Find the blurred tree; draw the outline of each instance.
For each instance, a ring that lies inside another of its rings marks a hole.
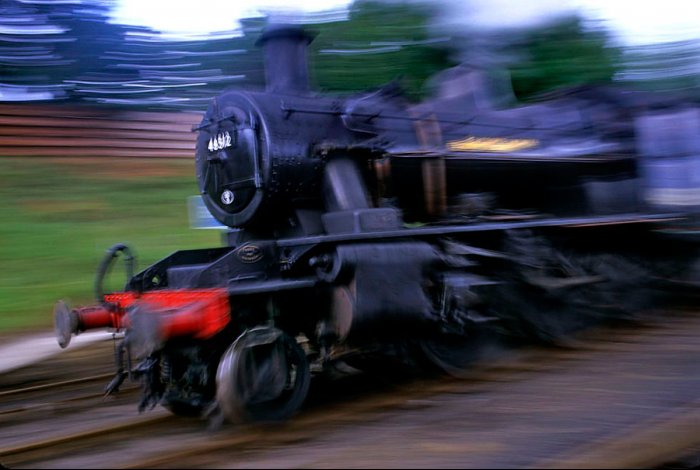
[[[126,29],[122,26],[108,23],[108,15],[114,0],[48,1],[16,0],[4,0],[0,10],[0,43],[2,47],[3,85],[17,88],[23,86],[28,92],[24,95],[30,100],[37,90],[47,91],[45,98],[64,98],[78,100],[91,91],[90,86],[75,87],[73,81],[87,74],[104,69],[110,61],[105,56],[106,51],[123,46]],[[125,80],[123,72],[118,74]]]
[[[264,17],[241,20],[241,30],[227,35],[212,35],[206,40],[167,40],[147,29],[109,23],[108,14],[114,0],[47,1],[43,0],[4,0],[0,12],[0,63],[2,70],[0,93],[4,84],[15,86],[23,85],[52,90],[54,96],[115,105],[203,109],[210,98],[230,86],[263,86],[262,52],[254,45],[266,23]],[[417,101],[423,94],[424,84],[431,75],[455,64],[456,49],[461,48],[463,58],[488,69],[507,61],[515,94],[521,99],[568,85],[611,81],[619,68],[620,50],[609,46],[605,30],[585,28],[579,17],[565,18],[549,25],[518,32],[508,31],[486,40],[477,55],[468,53],[481,40],[474,34],[438,38],[440,15],[445,15],[443,3],[417,0],[355,0],[346,21],[314,22],[312,17],[305,18],[306,27],[319,33],[310,50],[312,77],[321,92],[352,93],[378,86],[399,78],[409,97]],[[504,58],[487,64],[489,53]]]
[[[71,65],[71,60],[64,57],[57,51],[60,42],[65,41],[64,37],[65,29],[55,24],[43,5],[15,0],[4,0],[0,5],[0,99],[4,101],[13,101],[50,99],[55,96],[65,96],[61,77],[55,76],[54,71],[64,69]]]
[[[62,41],[56,43],[56,52],[69,61],[68,66],[53,72],[67,82],[73,79],[80,80],[95,72],[104,70],[110,62],[105,53],[123,46],[127,28],[120,25],[108,23],[110,9],[115,0],[81,0],[81,2],[63,2],[47,3],[42,6],[53,22],[64,30]],[[100,89],[89,84],[81,84],[81,86],[70,88],[70,95],[71,99],[79,99],[92,92],[100,94]],[[125,80],[135,78],[127,71],[120,71],[109,79],[114,80]]]
[[[620,63],[620,50],[610,45],[606,31],[602,29],[586,29],[580,17],[574,16],[561,19],[551,24],[528,30],[520,34],[512,35],[506,49],[517,58],[509,67],[512,76],[513,90],[518,98],[526,99],[538,94],[567,86],[597,83],[608,83],[612,81]]]
[[[370,0],[358,0],[352,4],[348,21],[318,24],[313,27],[320,33],[312,45],[311,61],[318,86],[322,91],[354,92],[381,85],[399,77],[410,98],[416,99],[421,96],[423,84],[429,76],[454,64],[450,59],[448,38],[431,38],[428,27],[438,12],[439,4],[423,2],[397,2]]]

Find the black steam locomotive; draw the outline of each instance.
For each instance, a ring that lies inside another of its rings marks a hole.
[[[179,414],[217,413],[227,419],[277,420],[287,418],[303,404],[313,375],[342,363],[363,369],[390,355],[411,364],[457,374],[467,366],[479,337],[555,339],[595,320],[629,317],[673,286],[690,285],[695,246],[680,235],[691,231],[700,201],[700,116],[698,108],[609,89],[580,88],[539,104],[506,109],[492,105],[479,71],[459,66],[442,74],[435,97],[418,105],[407,102],[395,84],[345,99],[316,94],[309,89],[305,51],[312,37],[300,28],[283,26],[269,28],[259,40],[265,51],[267,88],[264,92],[227,91],[214,99],[197,129],[196,175],[205,205],[216,219],[229,228],[224,247],[177,252],[134,275],[129,248],[121,244],[110,249],[97,274],[98,306],[71,309],[60,301],[54,313],[59,344],[65,348],[73,335],[90,328],[111,327],[125,332],[117,357],[118,373],[106,390],[114,393],[128,375],[143,382],[141,409],[160,404]],[[102,293],[102,279],[111,261],[124,254],[129,279],[123,292]]]

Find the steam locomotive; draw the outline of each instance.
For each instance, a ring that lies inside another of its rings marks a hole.
[[[440,74],[436,96],[419,104],[408,103],[395,83],[351,97],[332,97],[310,91],[306,53],[313,36],[297,26],[270,26],[258,41],[265,53],[266,91],[229,90],[214,98],[196,130],[196,176],[203,200],[213,217],[229,228],[222,247],[177,252],[134,275],[132,255],[127,245],[112,246],[99,268],[96,283],[98,305],[72,309],[60,301],[53,312],[59,346],[66,347],[73,335],[89,329],[106,327],[125,332],[116,354],[117,374],[106,390],[115,393],[127,377],[142,380],[141,410],[159,404],[178,414],[215,414],[229,420],[283,420],[298,411],[306,398],[312,377],[344,363],[359,369],[372,367],[386,357],[397,357],[413,366],[458,374],[468,366],[480,337],[556,339],[584,325],[610,318],[628,318],[675,286],[693,286],[694,243],[681,235],[692,232],[700,203],[700,111],[696,107],[608,89],[581,88],[536,104],[504,109],[494,105],[480,71],[460,66]],[[127,267],[127,284],[122,292],[103,293],[103,275],[121,254]]]

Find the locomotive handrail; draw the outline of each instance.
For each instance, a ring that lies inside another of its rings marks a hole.
[[[221,185],[222,188],[230,189],[232,190],[250,187],[252,182],[254,187],[260,187],[260,177],[246,177],[248,178],[243,178],[227,183]]]
[[[397,230],[393,230],[308,236],[301,238],[280,239],[276,242],[279,247],[291,247],[303,245],[319,245],[323,244],[380,239],[391,239],[415,237],[441,236],[446,235],[520,229],[555,227],[570,227],[616,225],[640,223],[668,222],[675,220],[684,220],[688,216],[677,213],[661,213],[651,214],[631,213],[631,214],[607,216],[559,218],[549,218],[524,221],[464,224],[438,227],[432,226],[420,228],[408,228]]]
[[[230,295],[246,295],[297,289],[310,288],[315,286],[318,282],[317,278],[311,277],[295,279],[275,279],[263,281],[242,281],[239,283],[229,283],[227,290]]]
[[[472,124],[476,124],[483,127],[490,127],[500,129],[529,131],[531,130],[550,131],[554,130],[559,131],[565,131],[573,133],[580,133],[582,129],[590,129],[594,127],[589,124],[585,125],[579,125],[574,128],[568,129],[564,127],[541,127],[531,126],[523,127],[508,125],[501,122],[497,124],[492,124],[481,122],[473,123],[477,117],[483,117],[483,115],[476,114],[466,119],[450,119],[440,118],[439,122],[443,123],[463,125]],[[385,118],[413,122],[417,122],[426,119],[432,115],[434,111],[413,116],[402,114],[387,114],[381,111],[373,113],[364,113],[352,112],[350,115],[367,118],[371,120],[378,118]],[[297,112],[311,114],[334,115],[339,116],[347,113],[342,110],[304,108],[300,107],[288,107],[283,104],[279,109],[284,113],[290,113]],[[453,113],[441,111],[441,114],[448,115],[460,115],[457,113]]]
[[[127,279],[127,283],[131,280],[134,274],[135,266],[135,258],[131,250],[127,245],[119,243],[114,245],[108,250],[98,268],[95,281],[95,294],[97,302],[103,303],[104,299],[103,281],[113,261],[118,255],[120,252],[124,254],[124,259]]]

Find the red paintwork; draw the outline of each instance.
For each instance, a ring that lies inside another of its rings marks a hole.
[[[187,337],[206,339],[221,331],[231,320],[227,290],[223,289],[184,289],[182,290],[163,290],[151,291],[140,294],[132,292],[119,292],[105,295],[104,299],[110,306],[85,307],[73,311],[78,315],[79,331],[103,327],[119,329],[129,327],[127,308],[139,306],[141,314],[157,316],[161,335],[164,340],[176,337]]]

